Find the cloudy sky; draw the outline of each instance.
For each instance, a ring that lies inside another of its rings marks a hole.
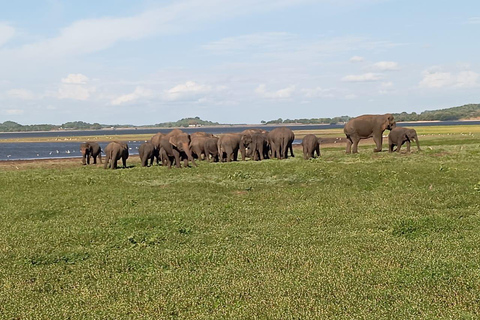
[[[327,117],[373,113],[423,111],[480,102],[480,1],[402,0],[142,0],[62,1],[58,0],[2,1],[0,13],[0,122],[10,120],[25,124],[46,123],[57,124],[74,121],[144,125],[198,116],[203,119],[225,123],[258,123],[262,120]]]

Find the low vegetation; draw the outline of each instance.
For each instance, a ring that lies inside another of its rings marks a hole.
[[[416,318],[477,319],[480,315],[480,201],[480,135],[469,127],[454,132],[432,131],[420,136],[423,151],[406,154],[372,153],[372,146],[361,142],[360,154],[344,155],[344,144],[323,146],[321,158],[305,161],[297,149],[297,157],[288,159],[214,164],[201,162],[197,168],[171,169],[161,167],[141,168],[137,157],[131,156],[129,169],[105,170],[100,166],[81,166],[79,162],[65,166],[43,165],[0,167],[0,209],[2,213],[0,253],[0,317],[7,319],[54,319],[77,318],[120,319],[248,319],[252,318],[269,319],[412,319]]]

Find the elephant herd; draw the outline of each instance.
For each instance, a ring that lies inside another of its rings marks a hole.
[[[138,148],[142,166],[152,166],[154,162],[171,168],[173,164],[179,169],[183,160],[185,168],[190,163],[196,167],[195,159],[213,162],[226,162],[237,161],[239,151],[243,161],[248,157],[256,161],[272,158],[285,159],[294,155],[292,146],[295,136],[292,130],[286,127],[281,127],[268,131],[261,129],[248,129],[238,133],[228,133],[218,136],[204,132],[186,133],[179,129],[174,129],[166,134],[158,133]],[[420,148],[417,135],[414,129],[397,127],[392,115],[386,114],[384,115],[364,115],[352,119],[345,124],[344,130],[347,140],[346,153],[358,153],[358,144],[361,139],[373,138],[376,145],[374,152],[381,152],[383,133],[387,129],[391,131],[388,137],[390,153],[396,145],[398,153],[402,145],[407,142],[407,152],[410,152],[410,142],[415,141],[419,151]],[[106,156],[104,168],[117,168],[117,161],[121,159],[123,167],[126,167],[126,161],[129,155],[127,143],[115,141],[108,144],[104,151]],[[320,156],[320,139],[313,134],[306,134],[301,143],[304,159]],[[100,146],[95,142],[81,143],[82,164],[90,164],[90,158],[94,158],[92,163],[96,164],[96,157],[102,163]]]

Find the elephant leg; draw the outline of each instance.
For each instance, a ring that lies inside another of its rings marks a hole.
[[[295,157],[294,153],[293,152],[293,143],[289,143],[289,146],[291,157]]]
[[[358,144],[360,140],[360,139],[356,137],[352,139],[352,153],[358,153]]]
[[[407,152],[410,153],[410,144],[411,144],[409,140],[408,139],[406,143],[407,145]]]
[[[180,154],[174,150],[173,155],[174,153],[175,162],[175,166],[176,168],[180,168],[181,167],[180,162]]]
[[[127,164],[126,163],[127,157],[123,156],[122,159],[123,168],[127,168]]]
[[[111,167],[112,171],[113,169],[117,169],[117,163],[118,159],[116,158],[112,158],[111,161]]]
[[[98,155],[99,163],[102,164],[102,160],[101,151]]]
[[[90,163],[90,154],[87,154],[86,161],[87,161],[87,165],[91,164]]]
[[[82,164],[85,165],[86,165],[86,156],[84,155],[82,155]]]
[[[241,145],[240,150],[242,161],[245,161],[246,159],[246,149],[243,145],[242,147]]]
[[[400,150],[403,143],[400,141],[399,141],[397,145],[397,149],[394,151],[400,153]]]
[[[394,144],[391,142],[389,142],[389,153],[392,153],[393,152]]]
[[[316,148],[317,157],[320,157],[321,153],[320,155],[320,147],[318,144]]]
[[[97,156],[93,156],[93,164],[97,164]]]
[[[347,137],[346,152],[348,154],[352,153],[351,152],[352,145],[352,141],[350,137],[348,135]]]
[[[383,138],[381,132],[380,135],[377,134],[373,136],[374,141],[376,145],[376,149],[375,147],[374,152],[381,152],[382,150],[382,140]]]

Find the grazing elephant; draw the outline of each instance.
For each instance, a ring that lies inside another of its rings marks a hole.
[[[148,166],[148,160],[150,160],[150,166],[154,165],[153,164],[155,153],[155,148],[153,144],[149,141],[144,143],[139,147],[139,156],[141,160],[141,164],[143,168],[144,167]]]
[[[269,158],[268,153],[268,142],[267,133],[254,133],[252,134],[243,134],[241,138],[241,145],[249,151],[249,156],[255,160],[255,161],[267,159]]]
[[[204,143],[204,147],[206,158],[206,159],[210,161],[217,162],[219,161],[218,142],[219,138],[217,137],[213,137],[209,138],[206,138]]]
[[[82,163],[83,165],[90,164],[90,157],[93,157],[93,163],[96,164],[97,155],[101,164],[102,163],[101,152],[101,148],[97,142],[89,142],[91,141],[83,143],[80,145],[80,150],[82,154]]]
[[[265,134],[269,133],[265,130],[256,128],[251,128],[253,129],[247,129],[241,132],[240,133],[243,139],[246,139],[247,137],[251,137],[252,134]],[[246,156],[252,157],[251,156],[251,151],[245,143],[245,142],[241,140],[239,149],[242,157],[242,161],[245,161]]]
[[[352,119],[347,122],[344,127],[344,132],[346,136],[347,140],[346,153],[358,153],[358,144],[361,139],[366,139],[372,137],[376,145],[374,152],[381,152],[382,148],[383,133],[386,129],[391,130],[396,126],[393,115],[389,114],[383,115],[363,115]],[[353,150],[351,149],[353,144]]]
[[[117,169],[117,161],[122,158],[122,163],[124,168],[126,168],[126,161],[129,155],[128,146],[125,142],[112,141],[114,142],[109,143],[105,149],[106,158],[104,166],[106,170],[109,166],[113,169]]]
[[[175,166],[180,169],[180,161],[184,159],[184,166],[187,167],[190,160],[194,166],[197,166],[192,156],[190,146],[191,140],[190,135],[186,133],[179,129],[174,129],[169,133],[162,138],[160,142],[160,147],[163,148],[167,156],[169,168],[171,168],[172,162],[172,158],[176,159],[175,160]]]
[[[240,147],[241,134],[235,133],[228,133],[221,136],[220,137],[217,144],[220,157],[221,161],[224,162],[237,161],[238,155],[238,151]],[[242,159],[244,156],[242,153]]]
[[[307,134],[303,139],[301,143],[301,144],[303,148],[303,155],[305,160],[307,160],[311,158],[315,158],[315,152],[318,157],[320,156],[320,138],[318,138],[313,134]]]
[[[388,137],[389,145],[389,152],[393,152],[393,149],[396,144],[397,147],[396,152],[400,152],[401,147],[406,141],[407,145],[407,152],[410,152],[410,141],[416,141],[418,151],[421,151],[417,134],[415,129],[412,129],[400,127],[394,127],[390,132]]]
[[[163,133],[159,132],[153,136],[150,140],[150,141],[154,146],[154,156],[156,159],[156,163],[159,164],[160,157],[159,155],[160,147],[160,143],[161,139],[165,136]]]
[[[295,157],[294,156],[292,145],[295,138],[295,136],[292,130],[286,127],[282,127],[274,129],[268,133],[268,142],[270,146],[272,157],[276,157],[278,159],[284,159],[288,158],[288,150],[290,150],[291,157]]]

